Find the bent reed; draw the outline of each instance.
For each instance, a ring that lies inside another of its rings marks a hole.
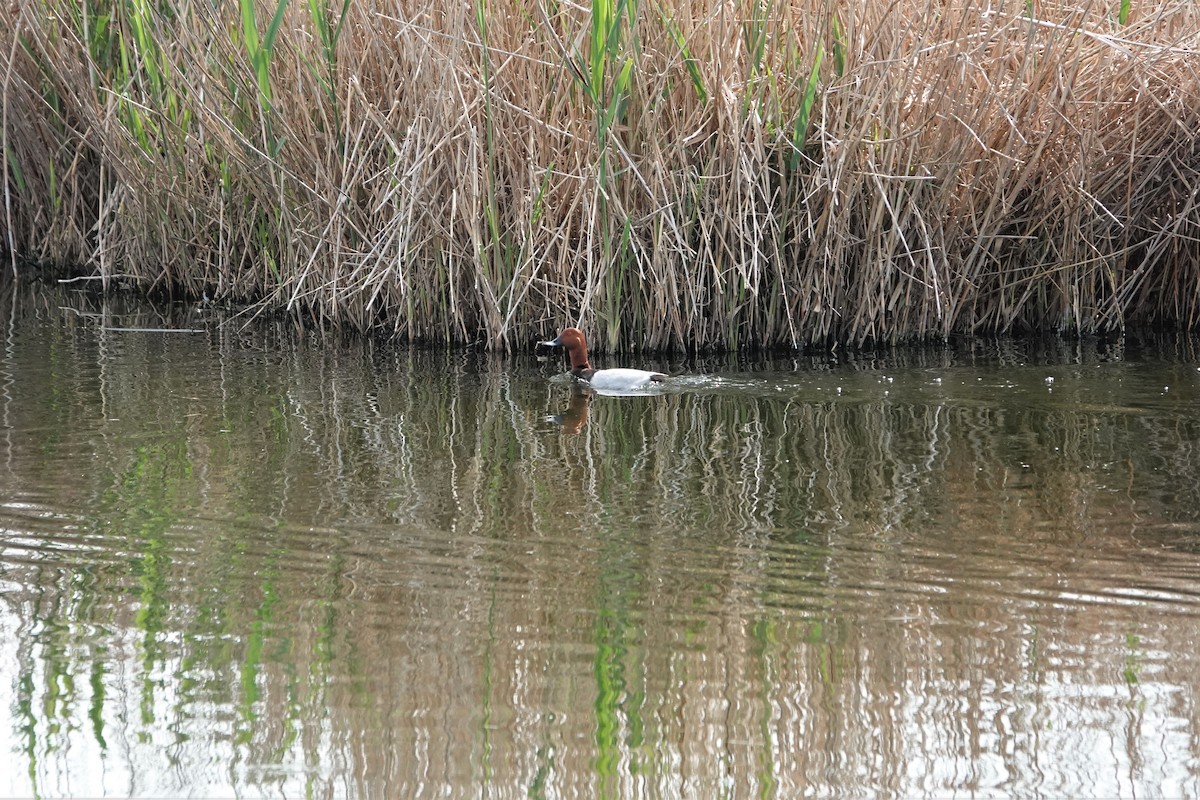
[[[4,242],[14,274],[26,263],[66,265],[107,285],[118,282],[291,310],[334,325],[395,331],[408,339],[520,348],[566,323],[585,326],[597,349],[797,347],[1019,330],[1105,331],[1136,325],[1197,326],[1200,301],[1200,7],[1195,2],[1097,3],[842,0],[594,0],[590,6],[558,1],[255,0],[126,0],[109,4],[24,0],[8,7],[3,33]]]

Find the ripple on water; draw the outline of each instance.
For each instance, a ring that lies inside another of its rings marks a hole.
[[[0,505],[0,561],[17,565],[29,565],[38,564],[91,566],[111,560],[114,556],[104,533],[86,529],[84,518],[40,502],[27,500],[11,500]]]
[[[1198,535],[1196,368],[1091,356],[1085,341],[1056,362],[1016,345],[985,358],[974,344],[924,354],[763,359],[733,356],[697,362],[655,396],[575,402],[555,363],[398,349],[378,342],[292,337],[289,328],[214,327],[206,337],[125,336],[80,322],[58,327],[44,316],[7,325],[0,373],[0,639],[0,685],[10,688],[0,747],[19,767],[0,776],[0,794],[416,796],[486,787],[496,796],[999,796],[1188,795],[1197,774]]]

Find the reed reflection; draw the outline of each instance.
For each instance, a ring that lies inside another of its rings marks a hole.
[[[1186,542],[1198,529],[1200,415],[1182,399],[1199,391],[1192,366],[1168,366],[1175,394],[1161,395],[1164,373],[1137,362],[1093,360],[1059,371],[1051,393],[1041,371],[974,369],[943,353],[931,364],[754,373],[651,397],[593,397],[508,361],[298,338],[282,327],[212,327],[206,336],[171,338],[106,334],[83,317],[23,303],[5,330],[0,366],[1,631],[12,646],[0,660],[0,684],[11,690],[0,741],[22,764],[0,787],[11,794],[243,792],[417,796],[434,784],[459,793],[608,796],[825,793],[929,795],[957,792],[1098,794],[1123,786],[1185,787],[1196,753],[1200,566]]]

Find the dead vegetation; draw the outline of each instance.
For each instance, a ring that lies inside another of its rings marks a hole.
[[[691,0],[435,4],[393,0],[219,4],[174,0],[95,5],[20,0],[3,30],[4,241],[13,272],[24,262],[65,264],[108,285],[115,281],[286,308],[338,326],[392,330],[408,339],[520,347],[568,322],[585,326],[597,349],[824,345],[1027,329],[1094,331],[1148,324],[1195,326],[1200,308],[1200,10],[1189,0],[1141,6],[947,2],[699,2]]]

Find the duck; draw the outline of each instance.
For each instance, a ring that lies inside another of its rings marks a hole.
[[[586,339],[582,331],[574,327],[567,327],[554,340],[538,343],[546,347],[562,347],[566,349],[571,361],[571,374],[578,380],[599,391],[636,391],[649,388],[666,380],[668,376],[660,372],[628,368],[594,369],[589,362]]]

